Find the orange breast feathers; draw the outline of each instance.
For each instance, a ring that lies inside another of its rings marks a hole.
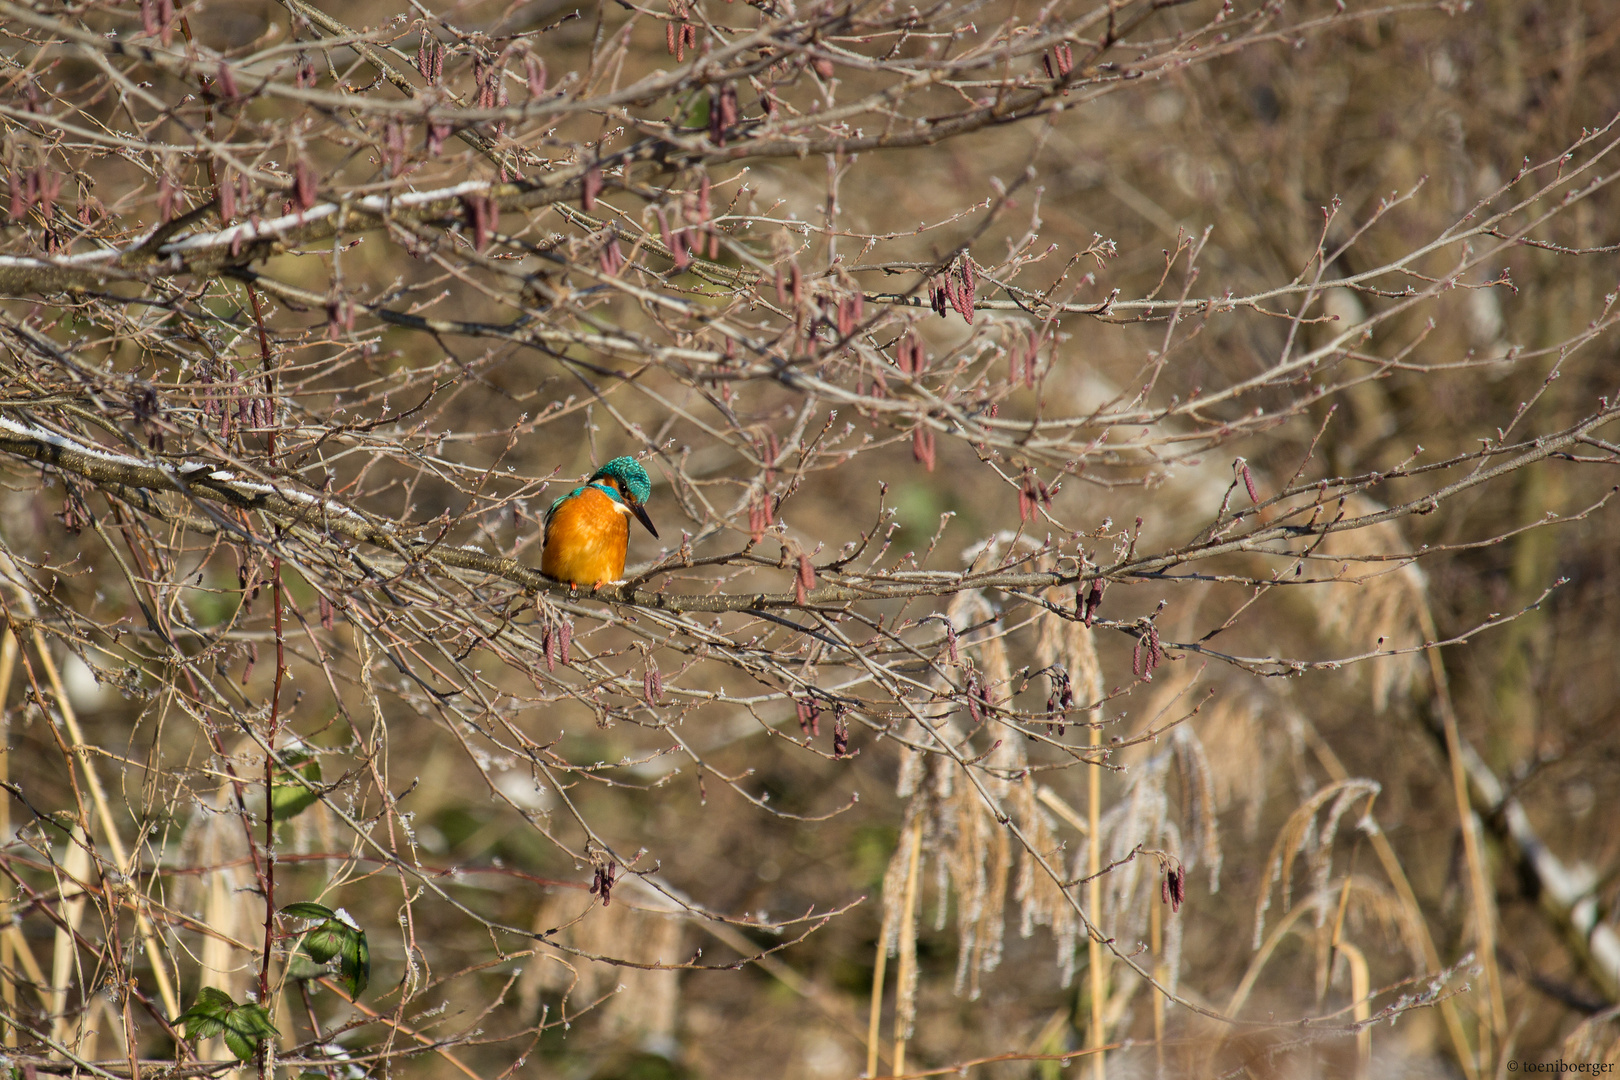
[[[595,486],[587,486],[578,494],[570,497],[557,506],[548,523],[543,542],[542,571],[553,579],[593,587],[622,579],[629,539],[628,510]]]

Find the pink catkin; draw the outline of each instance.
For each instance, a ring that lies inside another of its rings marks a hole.
[[[27,194],[23,176],[18,169],[8,170],[8,184],[10,199],[8,214],[8,219],[15,222],[26,216],[31,202]]]
[[[166,222],[172,217],[176,192],[173,180],[167,176],[161,177],[158,186],[157,205],[159,220]],[[37,193],[37,177],[31,177],[29,200],[30,205]]]
[[[913,450],[915,460],[924,465],[927,471],[932,472],[935,466],[935,439],[933,430],[919,426],[914,429]]]
[[[438,156],[442,150],[445,141],[451,133],[451,127],[447,124],[436,122],[429,122],[426,141],[426,149],[429,156]]]
[[[599,166],[593,166],[585,172],[582,181],[581,205],[583,210],[588,213],[594,210],[596,199],[603,187],[603,179]]]
[[[1102,600],[1106,584],[1101,578],[1093,579],[1084,601],[1083,614],[1083,624],[1089,628],[1093,625],[1093,620]],[[1079,603],[1078,590],[1077,590],[1077,607]]]
[[[665,249],[673,251],[674,246],[674,240],[672,236],[666,214],[662,207],[656,207],[654,213],[659,225],[660,237]]]
[[[601,250],[600,260],[603,272],[610,276],[615,276],[624,264],[623,254],[617,236],[611,236]]]
[[[41,213],[48,225],[62,182],[62,175],[55,171],[41,168],[37,175],[37,192]]]

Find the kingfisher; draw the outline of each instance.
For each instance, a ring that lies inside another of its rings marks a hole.
[[[633,514],[655,538],[659,535],[643,507],[652,490],[647,470],[630,456],[620,456],[604,464],[582,486],[556,500],[547,511],[543,524],[542,572],[552,578],[575,585],[590,585],[593,590],[622,579],[629,540],[628,518]]]

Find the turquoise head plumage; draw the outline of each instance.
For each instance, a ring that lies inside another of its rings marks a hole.
[[[590,478],[590,482],[608,481],[607,487],[615,487],[632,507],[644,505],[651,494],[650,478],[643,466],[630,456],[622,456],[613,459],[601,466]]]

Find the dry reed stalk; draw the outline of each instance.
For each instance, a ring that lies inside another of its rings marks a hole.
[[[1476,937],[1476,955],[1485,975],[1487,1008],[1479,1012],[1484,1028],[1478,1041],[1480,1059],[1477,1066],[1481,1076],[1492,1073],[1494,1058],[1499,1049],[1494,1042],[1496,1037],[1509,1038],[1499,965],[1496,958],[1496,910],[1493,892],[1487,879],[1479,835],[1479,821],[1471,806],[1456,717],[1446,672],[1437,648],[1426,649],[1438,713],[1442,724],[1449,763],[1451,780],[1468,871],[1472,914]],[[1426,641],[1438,641],[1438,633],[1429,606],[1425,603],[1418,608]]]
[[[1350,994],[1353,1002],[1352,1013],[1354,1020],[1359,1024],[1365,1025],[1371,1015],[1369,998],[1371,990],[1369,969],[1364,955],[1360,948],[1353,944],[1341,941],[1335,944],[1336,951],[1345,957],[1350,969],[1351,983]],[[1372,1051],[1372,1031],[1370,1026],[1362,1026],[1356,1032],[1357,1063],[1356,1068],[1356,1080],[1365,1080],[1369,1077]]]
[[[1289,816],[1280,830],[1267,858],[1263,891],[1256,901],[1254,939],[1257,948],[1264,929],[1265,916],[1271,905],[1271,883],[1280,883],[1281,903],[1285,913],[1292,905],[1292,872],[1296,859],[1303,851],[1314,890],[1325,890],[1332,868],[1332,850],[1340,822],[1359,798],[1368,798],[1368,807],[1380,788],[1373,782],[1359,777],[1328,784],[1304,800]],[[1326,808],[1322,824],[1318,827],[1317,816]]]
[[[1421,661],[1416,653],[1378,659],[1371,667],[1373,705],[1382,712],[1395,688],[1410,688],[1418,678],[1425,660],[1447,751],[1453,797],[1461,831],[1478,960],[1484,972],[1485,1004],[1479,1013],[1482,1026],[1476,1054],[1468,1051],[1454,1002],[1443,1002],[1443,1015],[1457,1055],[1470,1080],[1491,1073],[1496,1038],[1507,1038],[1507,1024],[1500,969],[1495,956],[1497,917],[1479,838],[1479,822],[1470,804],[1456,716],[1445,668],[1437,648],[1428,648]],[[1441,640],[1427,598],[1427,579],[1413,562],[1356,584],[1358,604],[1319,604],[1323,629],[1347,642],[1361,643],[1374,637],[1399,640],[1409,638],[1430,642]],[[1384,555],[1405,555],[1412,550],[1399,527],[1393,521],[1366,531],[1360,539],[1363,552],[1368,545]],[[1381,509],[1380,505],[1361,495],[1346,501],[1350,512],[1358,515]],[[1375,847],[1386,870],[1399,864],[1386,842],[1375,836]],[[1324,555],[1343,554],[1345,538],[1331,533],[1320,547]],[[1390,874],[1398,889],[1410,894],[1402,873]],[[1429,961],[1431,971],[1439,968],[1437,955]],[[1415,896],[1409,906],[1417,911]],[[1430,941],[1425,955],[1434,951]]]
[[[1319,1005],[1324,998],[1337,960],[1342,955],[1348,964],[1351,978],[1352,1015],[1357,1022],[1365,1022],[1370,1016],[1370,977],[1365,957],[1360,948],[1344,939],[1345,920],[1348,912],[1353,878],[1348,872],[1342,885],[1334,919],[1318,996]],[[1356,1031],[1357,1059],[1356,1080],[1366,1080],[1371,1057],[1371,1027],[1363,1026]],[[1370,819],[1372,799],[1363,815]]]
[[[1267,961],[1280,943],[1296,922],[1307,913],[1316,910],[1315,897],[1307,900],[1289,910],[1272,928],[1255,952],[1242,978],[1230,997],[1222,1013],[1227,1017],[1235,1019],[1245,1003]],[[1213,1062],[1221,1046],[1225,1041],[1227,1029],[1222,1028],[1212,1042],[1208,1055],[1209,1062]]]
[[[1099,703],[1106,694],[1092,630],[1081,622],[1058,618],[1049,610],[1041,615],[1035,652],[1037,664],[1044,668],[1058,667],[1072,682],[1077,700]],[[1105,835],[1101,787],[1104,770],[1094,766],[1087,771],[1086,812],[1082,817],[1055,792],[1043,787],[1036,791],[1030,807],[1037,801],[1071,825],[1085,838],[1084,874],[1087,878],[1085,911],[1095,926],[1103,921],[1103,898],[1101,874],[1101,850]],[[1089,1005],[1085,1046],[1090,1051],[1090,1072],[1099,1080],[1106,1074],[1106,1056],[1100,1048],[1106,1044],[1110,1013],[1121,1015],[1128,995],[1136,990],[1134,983],[1113,1002],[1108,995],[1108,954],[1096,934],[1087,938],[1087,982]],[[1081,927],[1071,908],[1052,921],[1054,936],[1060,940],[1060,966],[1063,940],[1073,941]],[[1087,744],[1094,752],[1102,748],[1101,706],[1086,711]]]
[[[1094,1080],[1106,1080],[1105,1057],[1100,1048],[1107,1042],[1103,1025],[1106,979],[1106,956],[1100,939],[1094,934],[1088,938],[1088,956],[1090,999],[1090,1020],[1087,1033],[1087,1047],[1095,1051],[1091,1058],[1091,1070]],[[1087,820],[1092,842],[1087,845],[1087,906],[1093,922],[1101,918],[1102,883],[1100,869],[1102,827],[1101,822],[1101,786],[1103,770],[1097,766],[1089,769],[1087,790],[1088,804]],[[1089,732],[1088,745],[1098,749],[1102,744],[1099,715],[1094,715]]]
[[[23,972],[31,983],[42,1008],[48,1011],[51,1000],[51,984],[18,924],[12,923],[0,932],[0,936],[9,947],[11,954],[22,967]],[[16,988],[9,978],[5,982],[13,987],[13,994]],[[6,1026],[8,1031],[13,1030],[10,1024]]]
[[[1281,942],[1304,915],[1312,914],[1325,925],[1341,901],[1342,888],[1316,891],[1292,907],[1269,931],[1251,959],[1243,977],[1222,1010],[1222,1015],[1235,1019],[1241,1011],[1260,975]],[[1350,877],[1345,885],[1349,892],[1349,901],[1366,915],[1398,932],[1402,929],[1402,913],[1398,901],[1369,878]],[[1231,1031],[1223,1027],[1212,1041],[1208,1055],[1211,1062]],[[1309,932],[1314,936],[1320,932],[1316,927]]]
[[[114,866],[121,878],[129,878],[132,863],[113,819],[106,795],[75,712],[63,686],[60,673],[41,631],[36,627],[33,633],[35,652],[47,676],[73,751],[90,790],[98,819],[113,857]],[[161,945],[151,922],[142,906],[143,897],[138,890],[130,894],[137,931],[149,960],[161,1000],[171,1016],[180,1015],[179,999],[169,975]],[[17,589],[17,602],[31,617],[38,614],[33,598],[25,589]],[[7,557],[5,570],[14,570]]]
[[[1154,957],[1153,970],[1154,979],[1162,985],[1166,985],[1167,971],[1162,954],[1162,905],[1153,903],[1150,898],[1150,948]],[[1162,1080],[1165,1068],[1165,1011],[1163,994],[1152,994],[1156,1078]]]
[[[1097,933],[1088,935],[1088,974],[1090,994],[1090,1014],[1086,1045],[1091,1050],[1090,1067],[1094,1080],[1106,1080],[1105,1054],[1101,1049],[1107,1041],[1104,1019],[1107,978],[1107,954]],[[1101,786],[1105,770],[1094,765],[1087,772],[1087,812],[1088,842],[1086,846],[1087,912],[1093,924],[1100,924],[1102,913],[1101,851],[1103,838]],[[1068,627],[1066,656],[1076,683],[1087,701],[1100,702],[1104,695],[1104,686],[1092,630],[1079,622],[1070,622]],[[1088,713],[1088,745],[1096,750],[1102,746],[1102,712],[1100,706]]]
[[[1404,636],[1432,642],[1439,639],[1427,598],[1427,578],[1414,563],[1358,585],[1358,604],[1318,604],[1324,630],[1349,643],[1361,643],[1373,637],[1389,639]],[[1444,669],[1436,649],[1425,650],[1431,684],[1445,728],[1453,794],[1458,803],[1469,881],[1470,906],[1477,925],[1485,926],[1480,952],[1487,937],[1494,940],[1494,914],[1482,922],[1477,916],[1483,902],[1494,913],[1481,877],[1477,838],[1456,748],[1455,716]],[[1373,849],[1413,925],[1418,926],[1425,970],[1437,973],[1443,965],[1422,911],[1396,853],[1381,829],[1370,832]],[[1414,655],[1383,658],[1373,664],[1372,696],[1374,708],[1382,711],[1398,684],[1410,689],[1418,678],[1421,661]],[[1467,1080],[1477,1080],[1490,1069],[1470,1045],[1455,996],[1447,996],[1438,1004],[1457,1061]],[[1501,1032],[1506,1019],[1493,943],[1489,956],[1482,956],[1492,1027]],[[1299,724],[1319,762],[1335,783],[1350,778],[1337,756],[1307,720]],[[1411,550],[1399,528],[1390,523],[1369,531],[1367,537],[1381,554],[1396,556]],[[1360,495],[1350,501],[1351,512],[1364,513],[1379,506]],[[1343,549],[1343,539],[1330,535],[1322,545],[1325,554],[1339,554]]]
[[[53,934],[48,1014],[52,1019],[51,1036],[59,1044],[76,1050],[78,1042],[69,1035],[74,1024],[66,1008],[69,987],[78,962],[75,936],[82,920],[87,901],[84,891],[90,875],[91,860],[83,827],[76,823],[67,839],[64,854],[51,865],[57,893],[65,898],[61,905],[61,920]]]
[[[1028,776],[1022,737],[998,730],[1013,679],[1005,635],[994,610],[981,593],[970,589],[954,597],[948,609],[952,627],[963,634],[951,662],[965,688],[959,690],[940,672],[931,677],[937,693],[953,701],[944,717],[914,715],[906,730],[906,744],[949,748],[948,755],[907,750],[902,755],[896,791],[907,801],[907,824],[884,877],[884,948],[899,953],[904,978],[895,1000],[907,1025],[915,993],[914,937],[905,938],[905,883],[911,879],[912,836],[918,860],[926,850],[934,859],[939,903],[934,925],[943,930],[952,893],[958,934],[956,992],[977,999],[983,974],[998,967],[1004,949],[1005,911],[1014,868],[1023,936],[1041,924],[1051,927],[1065,980],[1071,976],[1078,921],[1062,889],[1041,869],[1034,854],[1058,847],[1053,822]],[[969,746],[983,729],[991,745],[976,755]],[[1014,861],[1013,828],[1023,838]]]
[[[1415,928],[1425,972],[1438,972],[1441,968],[1440,958],[1419,903],[1396,853],[1382,829],[1374,829],[1369,832],[1373,849],[1403,908],[1406,922]],[[1478,1068],[1469,1049],[1455,997],[1447,995],[1438,1004],[1454,1052],[1467,1080],[1478,1080]],[[1318,760],[1333,782],[1348,780],[1349,773],[1332,749],[1308,722],[1301,722],[1300,727]]]
[[[197,797],[195,810],[178,841],[185,865],[211,868],[207,873],[180,882],[179,900],[191,910],[199,911],[207,931],[194,957],[198,967],[199,986],[212,986],[240,1002],[251,984],[256,986],[257,950],[248,944],[262,933],[263,901],[249,892],[249,879],[242,868],[250,853],[239,816],[233,783],[225,781],[208,798]],[[215,1035],[196,1046],[203,1059],[227,1059],[231,1057],[222,1038]]]
[[[914,1026],[918,978],[916,964],[916,908],[918,897],[918,872],[922,842],[921,819],[914,821],[907,846],[909,850],[899,928],[900,939],[896,979],[896,1003],[894,1027],[893,1073],[898,1076],[904,1075],[907,1043]]]
[[[890,905],[884,904],[881,928],[875,949],[874,968],[867,1037],[867,1060],[865,1077],[876,1078],[879,1049],[881,1041],[881,1014],[890,936],[893,932],[896,913]]]
[[[9,713],[6,707],[18,652],[17,637],[8,626],[0,634],[0,783],[10,783]],[[11,933],[0,932],[0,1000],[9,1016],[17,1016],[17,998],[15,981],[10,974],[16,970],[16,948]],[[8,884],[0,887],[0,926],[12,929],[11,888]],[[0,798],[0,836],[9,838],[12,834],[9,799]],[[10,1024],[5,1024],[0,1044],[11,1049],[17,1045],[17,1030]]]

